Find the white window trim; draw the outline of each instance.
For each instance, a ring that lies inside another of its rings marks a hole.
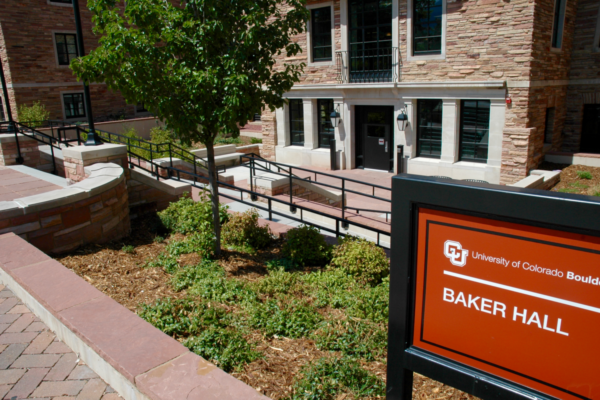
[[[560,34],[561,34],[561,46],[559,47],[553,47],[552,42],[554,30],[554,22],[555,18],[554,17],[557,11],[556,8],[556,0],[552,0],[554,1],[554,11],[552,15],[552,22],[553,20],[550,38],[550,50],[553,52],[561,52],[562,50],[564,39],[565,26],[566,14],[566,9],[568,1],[569,0],[565,0],[562,4],[564,12],[563,13],[563,22],[562,24],[563,28]]]
[[[600,8],[599,6],[597,13],[598,14],[597,18],[596,31],[595,29],[594,41],[592,45],[592,48],[593,52],[600,52]]]
[[[336,50],[335,41],[335,23],[334,6],[333,2],[326,2],[322,3],[307,5],[306,8],[311,12],[311,16],[307,25],[307,44],[308,66],[318,67],[319,66],[331,66],[335,65]],[[313,62],[312,45],[312,9],[323,8],[327,7],[328,5],[331,10],[331,29],[332,61],[325,61]]]
[[[90,118],[87,114],[86,102],[85,95],[83,90],[71,90],[67,91],[61,91],[60,94],[60,99],[62,110],[63,120],[68,121],[80,121],[83,119],[82,118],[87,121]],[[83,96],[84,108],[84,112],[86,113],[86,117],[77,117],[67,118],[66,115],[66,110],[65,106],[64,97],[65,94],[82,94]]]
[[[63,7],[73,7],[73,4],[71,3],[57,3],[50,1],[52,0],[47,0],[47,4],[49,5]]]
[[[54,53],[55,55],[56,67],[61,69],[70,68],[70,66],[68,65],[60,65],[59,62],[56,39],[56,34],[74,34],[76,38],[76,45],[78,48],[77,43],[77,32],[75,31],[53,30],[52,32],[51,30],[53,45]]]
[[[407,61],[428,60],[446,59],[446,42],[447,20],[447,0],[442,0],[442,25],[441,48],[441,54],[421,55],[414,56],[413,53],[413,0],[407,0],[407,33],[406,38],[407,50]]]

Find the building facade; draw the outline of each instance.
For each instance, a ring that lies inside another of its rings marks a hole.
[[[27,105],[40,101],[50,113],[50,119],[77,121],[86,121],[87,117],[85,109],[82,82],[78,82],[69,66],[70,61],[79,55],[76,43],[76,34],[72,0],[2,0],[0,15],[0,56],[7,85],[13,117],[18,120],[18,106]],[[91,83],[90,88],[94,119],[99,121],[147,115],[143,107],[127,104],[120,93],[109,90],[105,84]],[[85,49],[88,53],[97,46],[97,39],[92,32],[92,15],[83,0],[79,0]],[[2,113],[6,116],[6,105],[2,103]]]
[[[362,168],[395,171],[398,164],[398,145],[404,146],[404,172],[508,184],[518,181],[539,165],[548,151],[581,151],[600,152],[595,146],[600,129],[600,1],[594,0],[332,0],[326,1],[309,1],[310,19],[306,33],[295,38],[304,50],[300,55],[280,62],[307,64],[302,79],[287,95],[288,104],[274,112],[263,112],[263,151],[270,158],[281,162],[329,168],[330,162],[329,140],[335,139],[339,167],[343,169]],[[339,126],[334,128],[328,119],[333,110],[340,114]],[[402,131],[397,120],[400,114],[406,114],[409,123]]]

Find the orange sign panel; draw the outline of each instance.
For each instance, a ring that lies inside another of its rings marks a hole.
[[[429,351],[561,399],[600,399],[600,238],[421,208],[419,212],[415,310],[413,346]]]

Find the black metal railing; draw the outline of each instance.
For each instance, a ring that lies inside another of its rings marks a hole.
[[[374,213],[386,215],[386,222],[389,222],[389,215],[391,212],[391,188],[366,182],[304,168],[267,160],[253,153],[249,153],[241,156],[241,165],[249,168],[250,180],[250,191],[255,192],[254,183],[257,170],[288,178],[288,184],[290,211],[294,212],[296,206],[293,202],[293,190],[294,182],[303,181],[329,189],[341,192],[341,220],[348,223],[346,210],[354,211],[358,214],[362,213]],[[390,209],[381,209],[363,208],[347,206],[346,201],[346,195],[350,193],[359,196],[370,201],[375,200],[390,204]],[[348,187],[348,183],[368,188],[369,193],[354,189]],[[326,177],[340,183],[338,185],[319,181],[319,177]],[[298,176],[300,172],[304,172],[305,177]],[[390,197],[382,197],[383,192]]]
[[[398,49],[394,47],[389,47],[385,48],[365,49],[346,51],[336,51],[337,80],[341,83],[367,83],[390,82],[397,82],[399,77],[398,66]]]

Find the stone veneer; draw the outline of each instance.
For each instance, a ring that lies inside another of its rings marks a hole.
[[[31,138],[21,134],[18,134],[18,141],[21,155],[24,161],[24,165],[34,168],[39,167],[40,161],[39,142]],[[4,166],[17,165],[16,160],[19,154],[16,141],[14,134],[0,134],[0,165]]]
[[[126,178],[128,177],[129,169],[127,150],[127,146],[123,145],[111,144],[106,143],[98,146],[79,146],[64,148],[63,150],[65,177],[69,182],[79,182],[86,178],[85,167],[99,163],[115,163],[124,168]]]
[[[8,202],[0,202],[0,234],[11,232],[19,235],[43,251],[49,253],[63,253],[89,243],[103,243],[118,239],[129,234],[130,228],[128,195],[123,168],[115,164],[98,164],[84,168],[88,179],[63,189],[18,199]]]

